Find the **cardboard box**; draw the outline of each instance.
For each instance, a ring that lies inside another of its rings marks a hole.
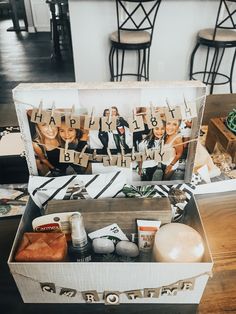
[[[214,118],[210,119],[206,140],[206,148],[208,149],[209,153],[213,153],[216,143],[218,142],[232,158],[232,162],[235,163],[236,161],[236,136],[233,132],[228,129],[225,123],[226,119],[225,117],[223,118]]]
[[[211,255],[204,230],[195,199],[193,197],[188,204],[186,210],[185,222],[199,232],[204,240],[205,252],[202,262],[196,263],[157,263],[150,260],[143,262],[92,262],[76,263],[72,262],[52,263],[18,263],[14,261],[14,255],[23,233],[32,230],[32,220],[40,215],[40,209],[30,200],[20,223],[8,262],[11,271],[24,302],[29,303],[76,303],[95,302],[108,304],[129,303],[199,303],[212,268],[213,264]],[[154,100],[159,104],[167,99],[172,103],[178,104],[184,101],[183,97],[194,103],[193,110],[196,102],[196,114],[193,118],[193,123],[184,180],[168,181],[169,184],[188,182],[191,178],[195,149],[204,106],[205,94],[205,86],[198,82],[192,82],[112,83],[106,83],[98,85],[86,86],[75,84],[24,84],[15,89],[14,95],[18,117],[26,147],[29,170],[31,174],[37,174],[35,159],[29,136],[29,127],[25,110],[39,103],[44,96],[44,102],[49,109],[53,101],[60,107],[71,106],[73,103],[84,106],[93,104],[98,107],[105,103],[106,105],[119,104],[124,111],[126,107],[141,106]],[[136,232],[133,221],[134,217],[140,218],[140,211],[129,213],[129,205],[126,211],[114,216],[107,213],[104,219],[107,223],[116,223],[127,232]],[[89,228],[93,229],[94,214],[96,217],[96,204],[91,211]],[[117,212],[116,200],[110,199],[109,204],[112,212]],[[158,206],[164,200],[156,199],[150,201]],[[94,230],[100,225],[102,217],[98,215],[98,224],[94,225]],[[131,201],[137,203],[137,209],[142,201],[138,199]],[[169,209],[165,203],[163,209],[168,214]],[[125,199],[123,201],[129,203],[131,199]],[[148,212],[151,216],[150,207]],[[141,208],[145,213],[145,209]]]
[[[31,224],[33,219],[39,215],[40,210],[30,201],[22,218],[13,246],[8,263],[11,271],[24,302],[29,303],[85,303],[83,293],[90,291],[96,291],[99,296],[99,303],[105,303],[103,296],[104,292],[115,292],[119,294],[119,303],[199,303],[212,268],[213,264],[211,255],[200,216],[195,200],[193,199],[189,202],[186,213],[185,222],[200,232],[205,244],[205,254],[202,262],[196,263],[168,263],[146,262],[116,262],[76,263],[72,262],[54,263],[26,263],[14,261],[14,255],[20,240],[24,232],[33,230]],[[156,297],[140,297],[133,300],[128,298],[125,292],[138,290],[144,295],[145,291],[143,291],[162,288],[163,295]],[[183,290],[184,284],[186,288],[189,283],[193,284],[192,288]],[[115,220],[122,229],[124,221]],[[114,222],[112,215],[109,221]],[[129,212],[126,213],[127,221]]]

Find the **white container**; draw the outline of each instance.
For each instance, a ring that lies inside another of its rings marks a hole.
[[[98,303],[105,303],[102,296],[105,291],[115,291],[120,293],[119,298],[120,303],[188,303],[199,304],[205,287],[213,266],[213,263],[201,219],[194,198],[192,201],[188,204],[186,221],[201,234],[205,245],[205,254],[202,262],[196,263],[167,263],[145,262],[127,263],[123,262],[113,263],[74,263],[70,262],[56,263],[34,263],[14,262],[14,255],[20,240],[24,232],[31,230],[31,223],[32,219],[39,215],[39,209],[30,201],[21,220],[8,262],[10,269],[18,288],[24,302],[29,303],[85,303],[82,292],[86,291],[97,290],[100,299]],[[156,298],[137,298],[134,300],[128,298],[124,291],[139,290],[144,294],[144,288],[157,289],[162,287],[163,291],[169,291],[170,294],[176,286],[175,283],[180,281],[182,285],[191,282],[190,278],[194,278],[194,285],[192,290],[178,290],[176,295],[163,295]],[[41,283],[50,283],[55,285],[55,293],[46,292],[41,290]],[[64,290],[75,290],[75,296],[71,297],[59,294]]]
[[[29,303],[86,303],[84,296],[87,290],[97,294],[95,302],[102,303],[110,303],[114,302],[134,304],[139,303],[183,303],[199,304],[212,268],[213,262],[198,209],[194,197],[187,206],[186,222],[200,233],[204,241],[205,247],[205,253],[202,262],[196,263],[158,263],[150,261],[144,262],[96,262],[72,263],[74,262],[52,263],[39,262],[35,263],[14,262],[14,255],[24,232],[32,230],[32,220],[40,215],[40,209],[30,200],[20,223],[9,258],[8,264],[24,302]],[[200,82],[184,82],[120,83],[108,83],[87,86],[75,84],[23,84],[16,88],[13,93],[16,104],[16,108],[26,149],[27,158],[30,174],[37,174],[35,160],[29,136],[29,129],[27,122],[26,109],[32,108],[31,104],[38,105],[43,97],[44,105],[49,108],[54,101],[59,107],[70,107],[74,104],[86,106],[92,104],[99,107],[103,103],[112,105],[117,103],[124,109],[127,103],[131,106],[147,104],[154,95],[156,103],[165,102],[167,97],[170,103],[174,102],[178,103],[183,101],[183,95],[188,99],[200,99],[199,105],[197,109],[198,116],[195,120],[192,137],[197,136],[200,125],[206,88]],[[196,142],[191,147],[186,170],[186,178],[191,177],[191,170],[193,166],[195,147]],[[116,216],[116,221],[107,214],[105,218],[112,223],[117,223],[123,230],[124,219],[119,221],[119,215]],[[126,215],[120,215],[128,221],[129,217],[128,209]],[[109,297],[103,299],[104,291]],[[133,228],[127,232],[137,232]],[[98,216],[100,224],[102,217]],[[141,219],[146,217],[136,217]],[[95,230],[86,230],[90,232]]]

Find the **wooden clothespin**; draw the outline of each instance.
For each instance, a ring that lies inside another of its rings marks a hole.
[[[174,112],[175,112],[175,108],[172,108],[169,103],[168,99],[166,99],[166,103],[168,108],[168,110],[172,118],[176,118],[176,116]]]
[[[159,146],[158,144],[160,154],[163,150],[164,144],[164,138],[162,138],[160,142],[159,140]]]
[[[132,113],[133,111],[133,120],[136,120],[136,108],[137,107],[133,108]]]
[[[151,101],[150,103],[150,112],[151,116],[153,116],[154,110],[153,109],[153,105]]]
[[[183,96],[185,108],[185,112],[186,118],[192,117],[191,116],[192,112],[191,108],[188,104],[184,95]]]
[[[124,160],[124,154],[125,156],[124,152],[124,149],[125,148],[121,147],[121,159],[123,164]]]
[[[112,112],[112,108],[110,107],[108,108],[109,112],[108,123],[112,122],[111,121]]]
[[[134,160],[135,160],[135,150],[133,145],[131,153],[131,159]]]
[[[91,116],[90,115],[91,119],[91,124],[93,124],[94,120],[94,107],[92,107]]]
[[[31,114],[31,121],[34,123],[42,123],[44,118],[43,115],[43,100],[41,99],[39,103],[38,107],[34,107]]]
[[[149,154],[148,153],[148,149],[149,148],[145,147],[145,155],[147,158]]]
[[[187,101],[186,100],[185,95],[183,95],[184,103],[186,110],[188,109]]]
[[[43,100],[41,99],[39,104],[38,109],[37,111],[39,115],[41,115],[43,107]]]
[[[107,153],[110,161],[112,161],[112,157],[111,152],[109,148],[107,148]]]
[[[66,140],[65,145],[65,154],[67,154],[69,142],[70,141]]]
[[[55,101],[53,101],[51,111],[51,118],[55,117],[54,116],[55,106]]]
[[[75,112],[75,105],[73,104],[71,109],[70,118],[71,119],[73,119]]]
[[[96,160],[97,153],[96,149],[94,149],[92,155],[92,159],[95,160]]]
[[[171,108],[168,100],[166,97],[166,103],[169,110],[171,113]]]
[[[87,143],[83,148],[80,154],[80,157],[83,157],[83,153],[84,154],[87,147],[88,147]]]

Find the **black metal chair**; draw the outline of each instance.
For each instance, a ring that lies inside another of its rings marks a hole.
[[[191,55],[190,64],[190,79],[198,79],[207,85],[210,85],[210,94],[213,93],[214,86],[221,85],[229,83],[231,94],[233,91],[232,82],[236,52],[236,24],[235,20],[236,6],[236,0],[220,0],[215,26],[215,28],[205,29],[199,31],[197,39],[197,43]],[[200,46],[206,47],[206,58],[203,67],[198,70],[194,70],[194,61],[195,63],[195,68],[200,67],[200,64],[195,61],[195,56]],[[224,61],[225,49],[229,48],[234,48],[233,55],[231,61],[232,62]],[[224,66],[229,65],[230,69],[227,73],[222,72],[222,63]]]
[[[51,15],[50,24],[50,29],[51,37],[53,45],[52,54],[52,58],[61,59],[61,49],[62,45],[67,46],[71,49],[71,36],[69,16],[68,0],[46,0],[46,3],[48,3]]]
[[[154,26],[157,14],[161,1],[162,0],[116,0],[117,26],[117,31],[113,32],[110,36],[111,47],[109,56],[110,78],[111,81],[122,81],[123,76],[135,76],[138,81],[144,80],[149,81],[149,71],[150,49],[152,41]],[[126,50],[133,51],[137,51],[138,57],[138,61],[137,72],[133,73],[123,73],[124,66],[125,52]],[[120,61],[120,55],[121,53],[121,63]]]

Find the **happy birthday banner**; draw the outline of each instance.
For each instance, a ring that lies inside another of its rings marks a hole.
[[[124,154],[123,150],[120,154],[112,155],[108,147],[106,155],[97,154],[95,148],[92,154],[85,153],[87,146],[85,146],[83,150],[79,152],[68,148],[67,144],[65,148],[53,147],[60,150],[60,163],[73,163],[87,168],[89,160],[90,161],[102,162],[104,166],[115,166],[129,168],[132,162],[141,162],[150,160],[154,160],[157,162],[164,162],[170,159],[170,151],[164,149],[164,144],[162,141],[157,149],[147,149],[143,152],[136,153],[133,148],[131,154]],[[59,127],[61,126],[62,120],[69,128],[82,128],[81,122],[83,119],[83,129],[88,130],[107,132],[112,132],[116,130],[117,126],[118,117],[111,116],[111,109],[109,117],[102,117],[94,116],[94,107],[92,110],[90,115],[76,115],[74,105],[71,109],[70,114],[68,111],[56,110],[54,103],[51,109],[43,110],[41,101],[38,108],[33,108],[31,116],[31,122],[38,124],[42,124],[46,123],[47,125]],[[168,102],[166,107],[159,108],[157,112],[151,103],[150,107],[145,107],[146,109],[145,113],[136,113],[136,110],[133,110],[132,117],[127,118],[129,130],[133,133],[145,130],[143,114],[146,116],[145,121],[149,129],[152,129],[162,124],[163,118],[167,121],[174,119],[191,119],[197,116],[196,106],[194,102],[188,102],[184,101],[182,105],[171,107]],[[181,144],[185,144],[197,140],[196,138]]]
[[[132,148],[132,152],[125,154],[122,149],[122,152],[116,155],[112,155],[109,147],[107,150],[107,155],[101,154],[97,154],[97,150],[93,148],[93,153],[87,153],[85,152],[88,146],[88,145],[84,146],[83,151],[77,151],[70,149],[53,146],[51,148],[60,150],[59,161],[62,163],[72,163],[78,165],[82,167],[87,167],[90,161],[103,163],[105,167],[111,166],[115,166],[127,168],[130,168],[132,162],[140,162],[152,160],[156,161],[157,163],[161,162],[162,163],[169,160],[171,152],[167,149],[165,149],[163,140],[158,147],[153,149],[147,149],[143,152],[134,152],[134,147]],[[192,142],[196,142],[198,139],[194,139],[183,142],[172,146],[175,147],[179,145],[188,144]],[[44,143],[39,145],[47,147]]]
[[[98,292],[97,290],[93,290],[79,291],[75,289],[66,287],[57,286],[52,282],[42,282],[27,276],[20,274],[14,271],[13,274],[19,275],[37,283],[40,290],[46,293],[58,294],[60,296],[65,296],[71,298],[78,296],[84,300],[88,304],[93,304],[100,301],[104,301],[105,305],[120,305],[120,298],[121,294],[125,294],[128,300],[134,300],[144,298],[159,298],[163,296],[175,296],[181,291],[186,292],[194,290],[195,280],[200,277],[205,275],[212,276],[212,272],[205,272],[190,278],[180,280],[171,284],[158,287],[150,288],[137,289],[125,291],[108,291]]]
[[[38,108],[33,108],[31,116],[31,122],[39,124],[43,124],[45,123],[51,126],[60,127],[62,122],[62,116],[65,123],[68,127],[77,129],[81,128],[81,120],[84,120],[83,129],[88,130],[94,130],[106,132],[111,132],[116,130],[119,117],[110,116],[106,117],[95,116],[93,109],[90,115],[75,115],[73,106],[70,113],[67,111],[55,110],[55,105],[53,105],[52,109],[42,110],[42,101]],[[132,116],[127,118],[130,132],[139,132],[145,130],[143,115],[146,115],[145,119],[149,129],[152,129],[162,124],[162,120],[168,121],[173,119],[184,120],[188,120],[197,117],[196,104],[184,102],[184,105],[175,106],[171,107],[167,102],[167,107],[162,107],[156,110],[152,107],[146,107],[146,113],[137,113],[134,108]]]

